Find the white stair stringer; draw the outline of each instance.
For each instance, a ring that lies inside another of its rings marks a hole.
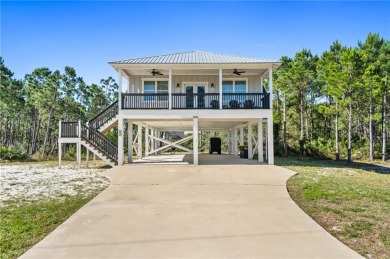
[[[115,126],[116,126],[118,119],[118,115],[116,115],[116,116],[112,118],[104,124],[99,127],[98,130],[99,131],[103,133],[107,132],[112,128]]]
[[[102,159],[107,164],[112,166],[113,167],[115,166],[115,162],[114,162],[109,158],[97,149],[83,140],[82,139],[80,143],[93,153]]]

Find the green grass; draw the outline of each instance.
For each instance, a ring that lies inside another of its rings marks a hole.
[[[0,209],[0,258],[16,258],[21,255],[31,247],[47,235],[68,218],[81,207],[89,201],[101,191],[96,191],[98,192],[86,197],[83,195],[68,197],[61,200],[52,200],[39,202],[32,204],[24,204],[20,207],[16,206],[8,206]]]
[[[297,172],[297,175],[289,179],[287,186],[291,196],[300,207],[329,232],[341,241],[365,257],[384,258],[390,258],[390,164],[373,165],[375,164],[354,162],[350,167],[345,161],[322,161],[310,159],[284,158],[277,158],[276,164]]]

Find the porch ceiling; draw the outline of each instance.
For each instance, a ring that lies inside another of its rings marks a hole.
[[[187,69],[180,68],[176,69],[172,69],[172,75],[219,75],[219,69],[212,69],[208,68],[202,69],[198,68],[192,69]],[[165,68],[162,68],[156,65],[151,68],[141,68],[143,69],[128,68],[122,69],[128,76],[137,75],[151,76],[150,70],[155,69],[161,72],[161,73],[165,75],[161,77],[168,77],[169,69]],[[247,71],[241,76],[252,75],[261,75],[265,74],[268,69],[266,68],[260,68],[256,69],[252,68],[239,68],[233,65],[232,67],[223,69],[223,76],[227,76],[231,75],[237,77],[237,75],[232,74],[233,70],[237,68],[237,69]]]
[[[162,131],[192,131],[193,127],[193,120],[150,120],[144,121],[135,121],[132,123],[139,125],[152,127]],[[256,122],[256,120],[203,120],[199,119],[199,130],[202,131],[226,130],[239,126],[246,124],[250,121]]]

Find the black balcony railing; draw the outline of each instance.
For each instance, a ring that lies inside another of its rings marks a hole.
[[[178,93],[174,93],[176,94],[172,94],[172,109],[219,109],[219,94],[217,93],[192,94]]]
[[[122,109],[169,109],[168,96],[168,94],[162,93],[141,94],[133,93],[122,93]]]
[[[222,102],[222,109],[269,109],[270,105],[269,101],[270,97],[269,93],[224,93],[221,101],[219,93],[196,93],[192,94],[182,93],[172,93],[172,109],[220,109],[220,102]],[[144,94],[122,93],[122,109],[169,109],[169,95],[165,93]]]
[[[269,94],[267,93],[224,93],[222,97],[222,108],[225,109],[269,109]]]
[[[61,122],[61,128],[60,137],[67,138],[78,138],[79,136],[79,122],[77,121],[73,122]]]

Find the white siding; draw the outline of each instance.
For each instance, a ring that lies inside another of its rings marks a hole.
[[[173,85],[172,83],[173,88],[172,93],[184,93],[183,82],[208,82],[208,93],[219,93],[219,84],[218,75],[172,75]],[[233,78],[238,79],[236,78],[244,79],[242,80],[248,79],[248,92],[251,93],[260,92],[260,76],[255,75],[251,75],[247,76],[243,75],[239,77],[236,74],[231,76],[224,76],[223,79]],[[129,86],[128,90],[129,94],[133,92],[133,84],[134,86],[134,93],[143,93],[142,78],[151,78],[151,76],[145,75],[143,76],[131,76],[129,82],[128,86]],[[167,79],[167,76],[157,76],[153,79],[163,78]],[[214,84],[214,88],[211,87],[212,82]],[[179,83],[180,87],[175,87]]]

